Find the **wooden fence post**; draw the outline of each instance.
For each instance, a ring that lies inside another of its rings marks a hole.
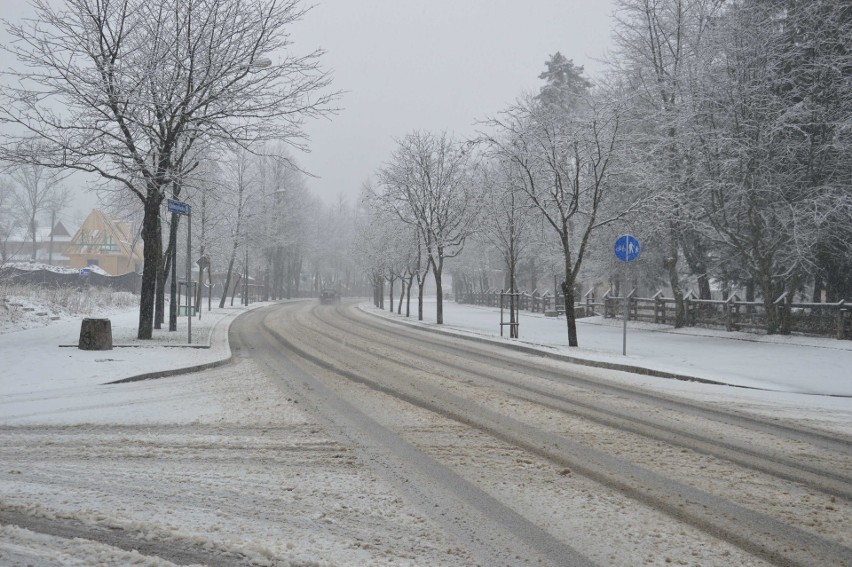
[[[778,317],[779,327],[779,334],[789,334],[791,321],[790,318],[790,310],[785,302],[789,292],[785,290],[773,303],[774,308]]]
[[[687,325],[690,326],[695,326],[697,321],[696,305],[693,301],[694,296],[695,297],[694,293],[691,289],[684,297]]]
[[[737,303],[740,298],[736,295],[731,295],[726,301],[724,305],[726,331],[734,331],[738,329],[738,324],[739,306]]]
[[[660,323],[665,324],[666,320],[665,307],[665,302],[662,297],[662,290],[659,290],[652,298],[654,301],[654,322],[660,324]]]

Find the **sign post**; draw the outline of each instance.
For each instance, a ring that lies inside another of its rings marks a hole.
[[[186,266],[186,282],[187,305],[186,309],[187,313],[188,339],[187,344],[191,344],[191,330],[192,314],[191,310],[192,302],[192,282],[191,278],[192,274],[191,263],[191,208],[188,203],[168,199],[168,210],[173,213],[179,214],[187,217],[187,235]]]
[[[623,292],[624,303],[623,326],[623,355],[626,355],[627,333],[627,323],[629,316],[628,279],[628,272],[627,265],[635,260],[639,257],[641,250],[640,242],[633,235],[625,234],[617,238],[614,245],[614,251],[616,258],[624,263]]]

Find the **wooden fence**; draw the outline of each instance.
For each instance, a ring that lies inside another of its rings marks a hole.
[[[735,295],[726,300],[702,300],[697,298],[693,292],[688,292],[684,299],[686,325],[731,330],[761,331],[767,328],[766,308],[763,302],[743,301]],[[779,322],[787,318],[787,327],[791,332],[820,336],[831,336],[841,339],[852,339],[852,304],[842,300],[836,303],[787,303],[787,297],[785,293],[773,303]],[[649,298],[637,297],[634,289],[628,296],[628,319],[659,324],[673,324],[675,317],[675,298],[665,298],[661,290]],[[576,318],[599,315],[609,318],[622,318],[624,310],[624,296],[614,296],[610,289],[597,302],[594,293],[591,289],[574,307]],[[519,310],[542,313],[546,316],[563,316],[565,311],[563,295],[546,290],[542,292],[536,290],[531,293],[521,291],[518,296]],[[461,293],[456,296],[457,303],[498,307],[501,290],[495,290]]]
[[[25,270],[7,266],[0,268],[0,283],[31,285],[50,288],[64,287],[85,288],[90,286],[110,288],[117,291],[124,291],[139,294],[141,285],[141,275],[133,272],[117,276],[104,275],[94,272],[88,272],[82,275],[78,272],[66,273],[60,273],[42,269],[36,270]]]
[[[541,291],[535,289],[532,293],[526,292],[520,292],[517,296],[518,306],[520,310],[539,313],[554,317],[565,315],[564,295],[558,292],[555,294],[549,290]],[[461,293],[456,296],[456,303],[495,307],[499,307],[500,295],[504,290],[493,289],[483,292],[471,292]],[[587,301],[575,303],[574,309],[576,317],[583,317],[597,314],[595,306],[590,303],[587,296]],[[591,300],[595,299],[592,294]],[[602,307],[603,303],[598,305]]]
[[[736,294],[725,300],[704,300],[696,298],[693,292],[689,292],[684,298],[686,325],[725,329],[729,331],[745,330],[750,331],[764,330],[767,326],[766,307],[762,301],[742,301]],[[852,339],[852,306],[843,300],[836,303],[787,303],[786,293],[773,302],[779,322],[788,317],[787,329],[791,332],[822,336],[833,336],[839,339]],[[635,297],[635,290],[628,295],[628,309],[629,319],[660,324],[672,324],[675,317],[675,298],[665,298],[660,291],[651,298]],[[614,296],[608,291],[603,297],[604,317],[623,317],[624,296]]]

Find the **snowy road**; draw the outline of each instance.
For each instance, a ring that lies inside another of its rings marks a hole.
[[[352,305],[322,306],[307,301],[248,312],[231,327],[234,363],[201,373],[110,387],[126,389],[125,406],[106,413],[125,415],[118,423],[0,426],[0,564],[15,565],[91,564],[81,559],[94,557],[107,564],[314,565],[852,565],[852,459],[848,424],[797,417],[803,413],[742,404],[723,395],[704,401],[634,383],[631,378],[410,328],[371,317]],[[162,404],[187,409],[164,417]]]
[[[759,418],[720,407],[689,402],[588,378],[567,367],[531,357],[380,323],[354,309],[306,305],[250,315],[259,324],[239,329],[263,327],[275,336],[264,344],[254,331],[240,338],[263,355],[270,370],[296,360],[304,374],[286,383],[349,445],[355,445],[380,474],[465,545],[481,564],[630,564],[644,550],[629,540],[655,526],[662,545],[646,558],[656,562],[681,548],[695,561],[696,548],[710,555],[697,562],[712,563],[714,553],[747,554],[736,560],[716,558],[719,563],[746,563],[757,560],[784,565],[842,564],[850,561],[849,545],[852,474],[848,436]],[[611,542],[627,539],[624,549]]]

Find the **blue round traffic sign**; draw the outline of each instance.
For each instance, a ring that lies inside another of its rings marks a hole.
[[[627,234],[618,237],[615,242],[614,249],[615,255],[620,261],[629,262],[636,260],[640,255],[641,247],[638,239],[631,235]]]

